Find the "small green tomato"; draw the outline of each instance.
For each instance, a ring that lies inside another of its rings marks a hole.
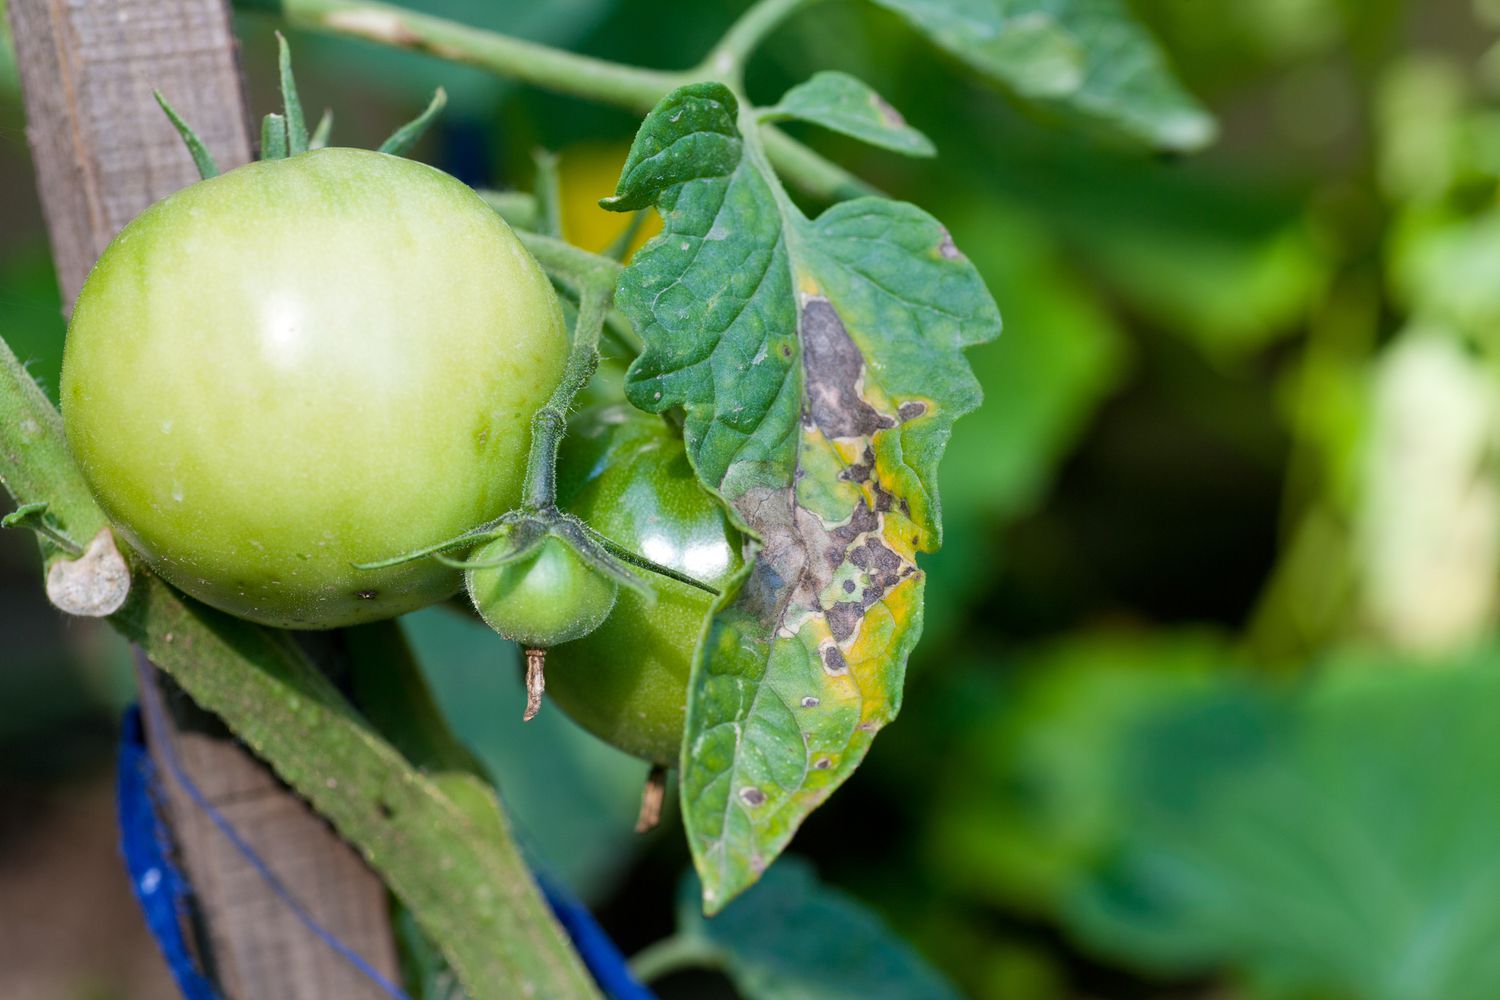
[[[591,633],[607,618],[616,601],[618,584],[594,569],[563,540],[549,535],[531,556],[493,567],[482,564],[510,551],[507,539],[496,539],[479,546],[468,559],[478,565],[465,571],[466,588],[477,611],[487,624],[500,635],[529,648],[548,649]]]

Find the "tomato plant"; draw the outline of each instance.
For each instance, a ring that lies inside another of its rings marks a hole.
[[[843,72],[817,71],[779,96],[751,94],[744,68],[765,37],[810,0],[757,0],[690,69],[667,72],[588,58],[357,0],[274,0],[290,23],[425,51],[644,115],[605,210],[629,214],[620,239],[599,254],[563,242],[557,177],[541,165],[534,192],[492,192],[486,201],[438,171],[380,153],[313,147],[282,46],[283,113],[265,117],[260,162],[205,181],[150,208],[107,249],[75,308],[62,381],[64,432],[17,364],[0,369],[0,453],[23,468],[5,479],[53,565],[115,529],[168,584],[242,618],[278,627],[328,627],[392,616],[450,594],[463,571],[472,600],[497,632],[528,645],[528,717],[541,697],[547,649],[557,701],[591,731],[657,765],[680,765],[681,815],[705,911],[716,912],[762,877],[808,815],[853,773],[900,704],[906,663],[921,631],[925,576],[918,561],[941,544],[937,469],[956,420],[981,402],[964,350],[999,334],[999,310],[948,229],[921,208],[888,198],[781,130],[783,121],[822,127],[901,155],[934,156],[936,147],[867,84]],[[592,995],[582,964],[539,909],[496,799],[429,705],[393,627],[354,658],[365,689],[353,707],[286,637],[184,604],[174,588],[141,571],[114,622],[267,760],[372,862],[474,997]],[[1201,145],[1212,128],[1116,0],[1061,5],[1020,19],[1001,4],[876,0],[971,69],[1029,97],[1172,150]],[[564,441],[569,414],[597,371],[606,338],[616,360],[598,394],[632,406],[589,414]],[[217,173],[207,150],[168,109],[204,175]],[[625,260],[637,237],[658,220],[661,230]]]
[[[726,586],[742,564],[739,536],[715,498],[700,485],[687,461],[681,440],[665,421],[622,406],[593,410],[573,422],[559,462],[559,500],[611,541],[718,589]],[[713,595],[679,581],[648,572],[649,594],[624,591],[603,625],[580,640],[557,647],[548,658],[548,693],[584,728],[625,751],[660,765],[676,766],[681,743],[692,659],[713,602]]]
[[[69,330],[61,390],[68,441],[98,501],[123,535],[168,581],[209,604],[259,622],[290,628],[329,627],[392,616],[445,597],[458,587],[458,573],[434,560],[361,571],[351,565],[438,541],[517,505],[525,470],[529,421],[561,378],[568,347],[561,314],[548,280],[505,223],[466,186],[427,165],[368,150],[324,149],[245,166],[182,190],[143,213],[106,249],[79,297]]]

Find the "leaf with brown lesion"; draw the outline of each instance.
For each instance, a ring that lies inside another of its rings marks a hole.
[[[655,203],[666,226],[624,273],[618,297],[646,344],[627,377],[627,395],[636,406],[655,412],[682,407],[687,452],[700,478],[721,497],[754,541],[747,567],[721,598],[700,645],[690,686],[681,783],[685,821],[710,912],[752,883],[788,842],[800,822],[855,769],[876,733],[898,711],[906,661],[920,633],[923,579],[916,553],[937,548],[941,534],[935,470],[955,418],[979,404],[980,392],[961,351],[999,333],[999,314],[976,272],[938,222],[912,205],[874,198],[850,200],[809,221],[788,201],[741,129],[758,127],[720,84],[696,84],[670,94],[645,121],[611,205],[627,209]]]

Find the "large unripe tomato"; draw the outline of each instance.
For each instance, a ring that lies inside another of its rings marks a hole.
[[[678,435],[661,419],[619,405],[585,414],[571,425],[559,465],[559,498],[563,505],[611,540],[656,562],[721,589],[742,564],[740,540],[717,501],[697,482]],[[687,686],[695,647],[714,600],[710,594],[654,573],[641,574],[655,594],[654,605],[635,592],[621,587],[613,612],[595,632],[551,650],[547,662],[547,692],[572,718],[597,736],[634,755],[665,765],[676,765],[685,719]]]
[[[466,185],[424,164],[365,150],[327,149],[246,166],[185,189],[156,204],[127,226],[101,256],[77,300],[65,350],[60,396],[69,443],[98,501],[131,544],[170,582],[211,605],[262,623],[293,628],[333,627],[392,616],[445,597],[458,588],[458,573],[429,559],[374,572],[352,568],[450,538],[518,504],[532,416],[558,382],[566,360],[567,335],[550,282],[507,226]]]

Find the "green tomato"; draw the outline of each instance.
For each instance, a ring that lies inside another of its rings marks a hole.
[[[495,632],[526,647],[548,649],[591,633],[604,621],[615,604],[618,584],[591,567],[562,539],[548,535],[534,554],[518,561],[491,567],[481,565],[487,560],[497,558],[510,551],[510,541],[498,538],[478,547],[468,558],[479,566],[465,571],[466,590],[479,614]]]
[[[664,420],[622,406],[593,411],[576,420],[564,442],[559,469],[559,497],[562,504],[612,541],[651,560],[721,589],[741,566],[740,539],[716,499],[697,482],[680,439]],[[657,574],[640,573],[655,595],[654,604],[631,590],[621,590],[613,612],[597,630],[548,654],[547,694],[577,722],[597,736],[627,752],[659,764],[676,765],[685,721],[687,688],[695,647],[709,617],[713,595]]]
[[[444,598],[458,589],[459,573],[430,559],[372,572],[352,568],[439,542],[516,506],[520,496],[532,415],[557,385],[566,362],[567,336],[558,302],[545,275],[506,225],[465,185],[430,166],[368,150],[328,149],[246,166],[185,189],[154,205],[126,227],[102,255],[77,300],[65,350],[60,396],[69,444],[97,500],[125,537],[170,583],[213,606],[255,621],[288,628],[326,628],[389,617]]]

